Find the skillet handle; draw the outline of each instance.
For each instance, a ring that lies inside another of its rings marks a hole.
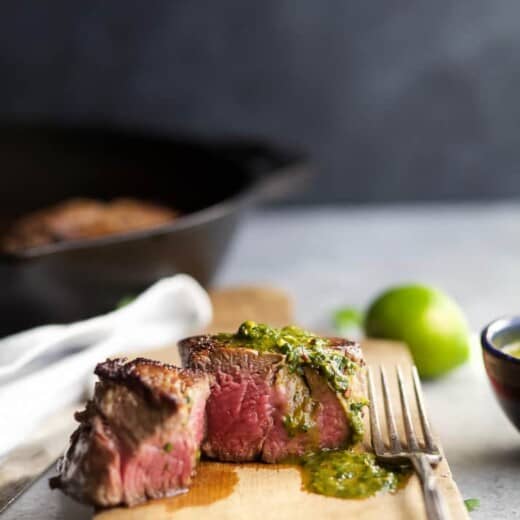
[[[301,191],[305,188],[312,176],[312,166],[310,162],[303,154],[290,150],[279,148],[259,142],[243,142],[239,140],[235,142],[221,143],[218,147],[219,153],[224,153],[228,159],[246,170],[253,180],[251,187],[247,194],[247,198],[262,201],[275,201]]]

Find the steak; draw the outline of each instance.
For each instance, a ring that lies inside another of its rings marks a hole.
[[[67,494],[79,500],[96,506],[135,505],[149,498],[159,498],[176,494],[185,490],[191,482],[199,455],[199,446],[205,434],[205,407],[209,392],[208,376],[198,371],[181,369],[158,362],[140,358],[130,362],[123,359],[108,360],[98,365],[95,372],[99,379],[96,385],[93,399],[87,403],[85,410],[76,414],[79,426],[71,436],[69,449],[59,463],[59,475],[50,481],[51,488],[60,488]]]
[[[169,223],[177,218],[178,214],[175,210],[153,203],[131,198],[120,198],[107,202],[99,200],[84,198],[76,198],[66,200],[54,206],[36,211],[23,216],[14,222],[0,241],[0,248],[8,252],[16,252],[57,242],[86,239],[153,228]]]
[[[135,505],[149,498],[159,498],[180,493],[190,485],[201,449],[207,457],[223,461],[244,462],[258,460],[270,463],[289,462],[316,451],[348,447],[362,436],[362,410],[366,403],[362,396],[363,358],[358,344],[341,338],[322,338],[292,326],[276,329],[252,322],[244,322],[236,334],[205,335],[188,338],[179,343],[184,369],[144,359],[127,362],[123,359],[108,360],[98,365],[95,372],[99,378],[93,397],[82,412],[75,414],[80,425],[72,435],[69,449],[58,465],[60,475],[50,480],[50,484],[78,500],[98,506]]]
[[[203,454],[214,459],[239,462],[258,460],[271,463],[291,460],[313,451],[346,447],[362,436],[360,415],[364,403],[359,386],[361,382],[363,361],[360,347],[357,343],[339,338],[321,338],[305,333],[302,345],[294,335],[295,327],[273,329],[247,321],[235,335],[224,334],[195,336],[181,341],[179,345],[184,366],[211,374],[211,393],[206,405],[207,435],[201,446]],[[258,347],[255,338],[260,341],[267,339],[267,346]]]

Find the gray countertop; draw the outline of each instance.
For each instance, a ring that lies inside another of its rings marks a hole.
[[[312,209],[271,210],[252,214],[243,225],[217,281],[218,285],[249,283],[271,284],[287,290],[295,299],[297,320],[308,327],[323,330],[330,328],[330,317],[334,309],[345,304],[364,305],[382,288],[402,282],[417,281],[434,284],[444,289],[457,299],[465,310],[474,332],[498,315],[520,312],[520,203],[486,205],[445,205],[377,207],[346,209],[321,207]],[[483,371],[476,340],[471,363],[442,379],[425,385],[426,398],[432,421],[441,438],[455,478],[465,498],[476,497],[481,500],[481,508],[470,516],[475,519],[506,520],[520,518],[520,436],[504,417],[494,400]],[[41,479],[3,515],[5,519],[28,519],[89,518],[89,509],[74,503],[59,493],[49,491],[45,480]]]

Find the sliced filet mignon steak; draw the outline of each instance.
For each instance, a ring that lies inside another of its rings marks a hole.
[[[338,338],[321,338],[294,327],[275,329],[252,322],[244,322],[236,334],[222,334],[191,337],[179,343],[184,366],[211,374],[211,393],[206,406],[207,422],[207,435],[202,445],[202,451],[206,456],[220,460],[241,462],[255,460],[270,462],[288,461],[309,452],[348,446],[362,435],[361,409],[364,403],[360,389],[363,361],[358,343]]]
[[[147,499],[168,496],[184,491],[191,481],[199,454],[199,446],[205,434],[205,406],[209,391],[208,376],[197,371],[180,369],[151,360],[139,359],[131,362],[115,359],[99,364],[95,371],[99,378],[93,398],[82,412],[75,414],[80,425],[72,435],[69,449],[59,464],[60,475],[51,480],[51,487],[58,488],[78,500],[98,506],[134,505]]]

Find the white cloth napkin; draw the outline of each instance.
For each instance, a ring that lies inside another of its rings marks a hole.
[[[85,394],[95,365],[109,357],[121,352],[130,353],[171,344],[183,337],[199,332],[210,322],[212,315],[211,303],[208,295],[196,281],[187,275],[178,275],[159,281],[123,308],[105,315],[69,325],[48,325],[13,335],[0,340],[0,366],[15,368],[14,372],[0,376],[0,456],[27,438],[45,417],[69,404],[79,401]],[[24,366],[12,365],[15,358]]]

